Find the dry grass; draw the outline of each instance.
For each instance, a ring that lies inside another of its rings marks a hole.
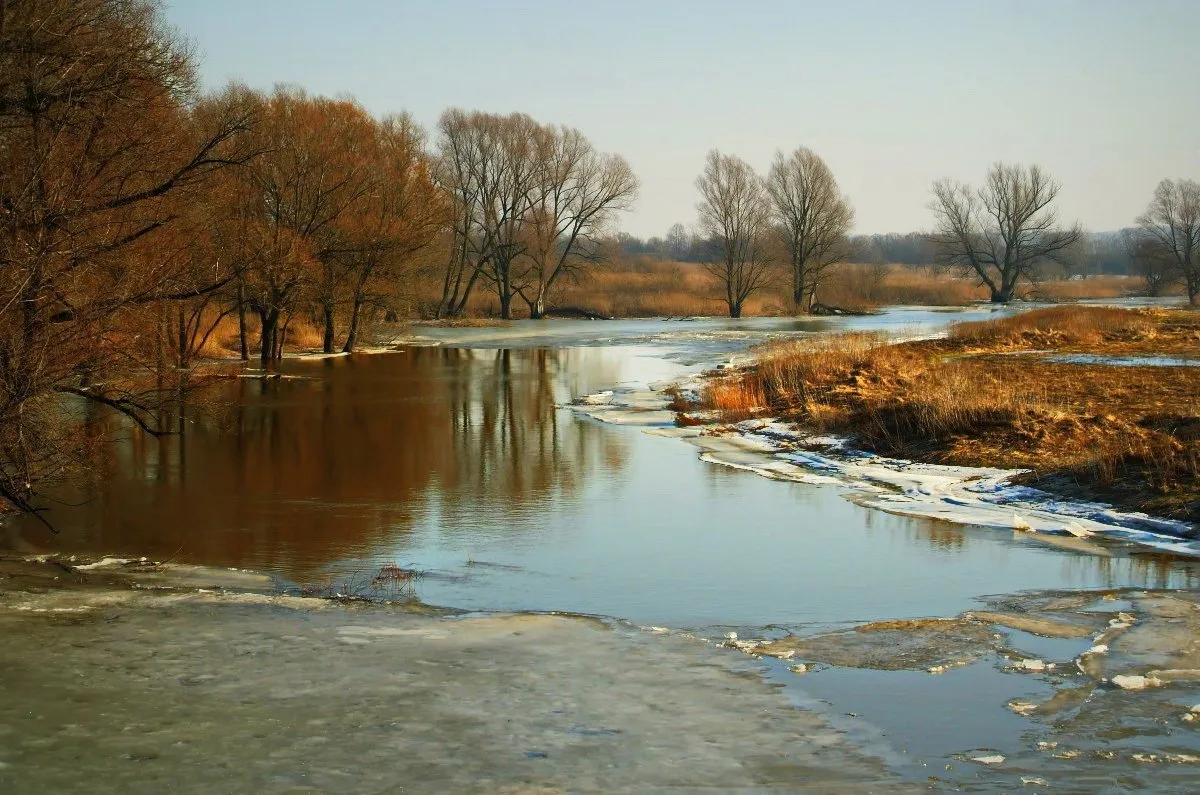
[[[218,322],[215,329],[197,353],[200,358],[222,359],[240,355],[238,320],[236,315],[227,315]],[[319,350],[323,344],[323,329],[309,319],[301,317],[293,317],[287,325],[285,344],[285,351],[308,351]],[[253,359],[257,354],[260,344],[260,329],[258,317],[249,313],[246,318],[247,324],[247,338],[250,355]]]
[[[574,307],[607,317],[697,316],[724,316],[727,311],[720,282],[697,263],[665,261],[651,256],[614,261],[581,274],[576,280],[561,279],[549,295],[552,307]],[[956,277],[933,268],[896,265],[883,266],[847,263],[835,266],[817,292],[816,300],[823,305],[861,311],[889,305],[962,306],[989,299],[988,291],[974,279]],[[1137,293],[1142,284],[1134,277],[1105,276],[1076,281],[1043,281],[1037,287],[1026,285],[1019,295],[1040,300],[1070,300],[1118,297]],[[791,315],[793,309],[787,270],[781,267],[773,285],[749,298],[743,312],[747,316]],[[499,315],[499,301],[483,284],[473,293],[465,314],[470,317],[494,317]],[[433,306],[440,286],[430,283],[423,292],[423,306]],[[528,310],[518,297],[512,306],[515,317],[525,317]]]
[[[1022,295],[1028,299],[1059,301],[1117,298],[1136,295],[1144,290],[1144,284],[1140,278],[1132,276],[1102,275],[1079,280],[1054,280],[1041,282]]]
[[[701,403],[716,412],[722,422],[736,422],[763,414],[768,410],[766,400],[760,384],[756,379],[734,378],[712,380],[704,386],[701,396]]]
[[[1045,344],[1060,347],[1064,345],[1097,345],[1119,337],[1145,338],[1155,336],[1170,313],[1160,310],[1134,310],[1105,307],[1059,306],[1021,313],[997,320],[954,324],[948,337],[953,341],[981,345],[1016,347],[1028,347]]]
[[[715,382],[703,395],[705,406],[732,420],[769,413],[795,420],[808,429],[853,437],[858,446],[887,455],[953,464],[1029,468],[1042,486],[1160,514],[1200,521],[1200,367],[1116,367],[1051,363],[1032,356],[994,355],[1020,348],[1043,350],[1085,349],[1093,353],[1126,353],[1135,342],[1145,354],[1174,347],[1179,340],[1200,332],[1200,314],[1075,307],[1040,310],[998,321],[958,326],[949,339],[890,345],[873,335],[853,334],[764,346],[754,367]]]

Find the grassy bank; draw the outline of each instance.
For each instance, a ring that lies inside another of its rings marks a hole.
[[[1057,493],[1103,501],[1164,516],[1200,522],[1200,367],[1120,366],[1056,362],[1046,359],[1047,353],[1083,353],[1106,356],[1200,355],[1200,312],[1055,306],[996,321],[956,325],[945,339],[889,344],[874,335],[852,334],[771,345],[760,349],[755,366],[707,384],[701,402],[727,422],[765,414],[789,419],[810,430],[851,437],[858,447],[887,455],[929,462],[1031,469],[1025,481]]]

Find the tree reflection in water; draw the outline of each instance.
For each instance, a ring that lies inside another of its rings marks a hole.
[[[24,550],[57,549],[74,552],[122,553],[275,569],[300,580],[330,561],[368,554],[373,547],[392,547],[430,507],[486,511],[510,532],[520,528],[512,518],[542,509],[547,501],[570,498],[596,466],[619,471],[625,460],[624,438],[575,419],[558,405],[570,399],[581,371],[591,383],[619,381],[614,360],[579,350],[473,350],[449,348],[413,348],[399,353],[286,363],[283,380],[240,379],[222,387],[223,411],[191,411],[181,435],[155,439],[132,433],[114,418],[96,418],[86,428],[90,435],[109,438],[88,484],[62,484],[47,516],[61,533],[55,537],[25,518],[12,523],[10,544]]]

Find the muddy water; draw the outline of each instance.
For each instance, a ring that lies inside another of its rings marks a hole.
[[[31,521],[6,525],[7,546],[22,551],[134,555],[263,570],[286,585],[357,582],[380,563],[394,562],[424,571],[416,592],[426,602],[469,610],[567,611],[716,636],[731,630],[748,637],[812,633],[872,620],[951,615],[980,606],[981,597],[1025,591],[1107,588],[1194,588],[1200,576],[1198,564],[1114,547],[1103,555],[1073,553],[1015,534],[895,516],[856,506],[835,486],[781,483],[703,462],[689,444],[577,416],[566,405],[578,396],[621,385],[660,385],[767,339],[848,328],[879,329],[901,336],[929,333],[952,320],[981,318],[985,313],[906,310],[875,317],[809,320],[573,322],[520,323],[504,329],[437,329],[393,353],[285,362],[282,379],[230,381],[214,407],[189,412],[181,436],[151,442],[104,425],[112,451],[84,488],[64,493],[48,515],[60,532],[53,537]],[[1028,722],[1004,708],[1005,699],[1049,690],[984,662],[944,675],[831,668],[801,678],[769,660],[763,673],[787,686],[795,703],[856,719],[842,729],[895,752],[892,763],[903,769],[910,753],[923,761],[905,772],[919,779],[926,766],[973,748],[1012,748],[1028,740]]]

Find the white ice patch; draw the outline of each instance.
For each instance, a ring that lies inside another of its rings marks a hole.
[[[1011,484],[1010,479],[1022,471],[927,464],[887,458],[846,448],[841,440],[816,439],[798,434],[777,421],[749,421],[735,426],[723,437],[704,436],[687,440],[705,448],[704,459],[778,479],[806,482],[835,482],[853,489],[846,496],[855,503],[893,513],[985,527],[1023,531],[1051,536],[1056,544],[1103,553],[1103,549],[1082,539],[1092,536],[1101,536],[1184,555],[1200,556],[1200,543],[1186,538],[1195,529],[1186,522],[1151,517],[1141,513],[1118,511],[1104,504],[1059,499],[1038,489]],[[817,452],[800,447],[827,446],[832,440],[836,449]],[[730,440],[723,446],[714,439]]]
[[[780,480],[814,484],[836,484],[847,488],[846,498],[860,505],[896,514],[1036,534],[1047,544],[1099,555],[1113,554],[1088,538],[1101,537],[1200,558],[1200,542],[1189,538],[1196,529],[1186,522],[1152,517],[1138,512],[1121,512],[1105,504],[1060,499],[1035,488],[1010,483],[1022,470],[928,464],[883,457],[851,449],[843,439],[800,434],[779,420],[749,420],[715,435],[711,430],[673,429],[675,415],[668,407],[671,398],[663,392],[630,389],[588,395],[571,406],[575,411],[605,422],[650,427],[656,435],[676,436],[700,448],[702,460]],[[681,388],[695,388],[691,382]]]
[[[579,397],[569,407],[577,413],[605,423],[651,427],[674,426],[675,413],[668,408],[672,397],[661,391],[626,387],[620,389],[608,390]]]
[[[105,557],[100,560],[89,564],[82,564],[73,567],[78,571],[87,571],[96,570],[121,566],[131,563],[134,559],[125,558]]]

